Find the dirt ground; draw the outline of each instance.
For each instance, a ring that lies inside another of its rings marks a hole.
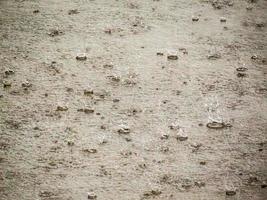
[[[0,188],[0,200],[81,200],[86,199],[109,200],[140,200],[144,199],[167,200],[267,200],[267,169],[266,165],[267,135],[267,40],[266,36],[267,0],[62,0],[0,0]]]

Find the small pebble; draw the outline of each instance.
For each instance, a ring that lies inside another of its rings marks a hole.
[[[151,197],[159,196],[162,192],[161,191],[156,189],[157,190],[154,190],[148,191],[144,193],[144,197],[150,197],[153,196]]]
[[[240,67],[236,68],[236,71],[240,72],[244,72],[248,70],[247,68],[243,67]]]
[[[55,29],[51,30],[51,31],[48,35],[52,37],[58,36],[62,34],[63,34],[63,32]]]
[[[206,161],[202,161],[201,160],[200,165],[206,165]]]
[[[214,53],[207,56],[207,58],[211,60],[221,59],[219,58],[221,58],[221,54],[217,53]]]
[[[179,128],[179,130],[176,136],[176,139],[180,141],[186,141],[188,138],[187,134],[184,132],[182,128]]]
[[[120,80],[121,80],[119,76],[115,75],[110,75],[106,77],[110,78],[109,79],[115,82],[120,82]]]
[[[33,13],[36,14],[40,12],[39,10],[34,10]]]
[[[82,151],[86,153],[97,153],[97,149],[83,149]]]
[[[238,74],[237,72],[237,77],[241,78],[246,77],[248,76],[246,75],[248,74],[239,72]]]
[[[206,185],[205,182],[197,181],[195,182],[195,186],[196,186],[200,188],[205,186]]]
[[[119,134],[129,134],[130,132],[130,128],[129,127],[125,125],[121,125],[118,131]]]
[[[87,60],[87,57],[85,53],[81,53],[76,56],[76,60],[80,61],[84,61]]]
[[[28,81],[26,81],[22,83],[22,87],[27,88],[31,87],[33,85]]]
[[[163,56],[164,54],[161,52],[157,52],[158,57],[159,56]]]
[[[113,99],[113,102],[116,103],[120,101],[119,99]]]
[[[103,31],[107,34],[112,34],[112,29],[109,28]]]
[[[213,122],[209,122],[206,126],[211,129],[221,129],[229,127],[231,127],[231,125],[229,124],[223,123],[225,122],[221,122],[211,121]]]
[[[67,111],[68,109],[68,107],[66,106],[57,106],[56,112],[57,111]]]
[[[74,142],[73,141],[69,141],[67,142],[68,146],[74,146]]]
[[[100,127],[102,130],[106,130],[106,126],[105,125],[101,125]]]
[[[169,128],[172,130],[179,130],[180,126],[174,123],[170,125],[169,124]]]
[[[4,80],[3,83],[3,87],[6,88],[11,87],[12,83],[10,81]]]
[[[94,94],[94,91],[91,89],[85,89],[84,91],[84,95],[89,96]]]
[[[94,113],[94,109],[90,108],[83,108],[81,109],[77,109],[78,112],[83,112],[87,114],[89,114]]]
[[[193,16],[192,19],[193,22],[195,22],[199,21],[199,17],[195,16]]]
[[[76,9],[71,9],[73,10],[69,10],[68,13],[69,15],[78,14],[80,12]]]
[[[221,22],[225,23],[227,21],[225,17],[221,17],[220,19],[220,23]]]
[[[102,139],[103,140],[99,143],[101,144],[105,144],[109,142],[105,139]]]
[[[169,60],[178,60],[178,56],[176,55],[168,55],[167,58]]]
[[[5,75],[7,76],[15,74],[15,71],[10,69],[9,69],[5,71]]]
[[[132,139],[127,137],[124,139],[128,142],[131,142],[132,140]]]
[[[167,134],[162,134],[160,138],[160,139],[165,140],[163,139],[168,139],[169,137],[169,135]]]
[[[227,190],[226,193],[227,196],[232,196],[236,195],[236,191],[232,190]]]
[[[97,199],[97,195],[93,193],[88,193],[88,199],[92,199],[90,200],[94,199]]]

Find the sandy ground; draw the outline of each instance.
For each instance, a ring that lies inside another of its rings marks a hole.
[[[81,200],[86,199],[109,200],[139,200],[143,199],[168,200],[262,200],[267,199],[266,135],[267,131],[267,86],[266,82],[267,64],[267,41],[266,37],[267,1],[263,0],[138,0],[0,0],[0,137],[0,200]]]

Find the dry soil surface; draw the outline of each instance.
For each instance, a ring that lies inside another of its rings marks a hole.
[[[266,142],[267,122],[267,97],[266,68],[267,43],[266,34],[267,0],[62,0],[0,0],[0,137],[0,200],[81,200],[86,199],[109,200],[139,200],[143,199],[168,200],[263,200],[267,198]]]

